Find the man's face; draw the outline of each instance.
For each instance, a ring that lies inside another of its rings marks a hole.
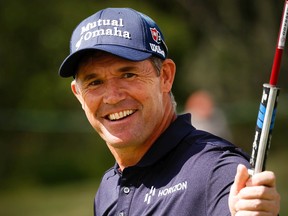
[[[126,148],[124,147],[136,148],[142,145],[148,145],[159,136],[167,123],[165,113],[171,104],[169,95],[174,77],[174,71],[172,79],[168,77],[166,71],[170,68],[163,70],[164,66],[162,67],[160,75],[158,75],[150,60],[146,60],[138,62],[133,62],[108,54],[103,54],[96,58],[92,57],[80,64],[77,74],[76,80],[72,82],[72,90],[81,103],[83,108],[90,123],[93,127],[111,148]]]

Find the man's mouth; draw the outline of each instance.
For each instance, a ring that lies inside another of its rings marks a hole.
[[[107,115],[107,119],[112,120],[110,121],[114,121],[122,119],[133,114],[136,110],[126,110],[122,111],[119,112],[115,113],[114,113]]]

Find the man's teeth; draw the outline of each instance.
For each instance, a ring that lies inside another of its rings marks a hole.
[[[126,111],[121,111],[117,113],[109,114],[108,116],[109,120],[118,120],[127,116],[131,115],[133,112],[133,110],[124,110]]]

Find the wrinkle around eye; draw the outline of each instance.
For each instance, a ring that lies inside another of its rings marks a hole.
[[[98,89],[99,86],[104,83],[102,80],[95,80],[93,81],[86,81],[88,82],[78,84],[79,90],[82,92],[86,92],[90,90],[97,89]]]

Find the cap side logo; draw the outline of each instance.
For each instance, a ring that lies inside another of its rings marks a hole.
[[[160,44],[162,39],[161,40],[161,35],[160,34],[156,28],[150,28],[151,33],[152,37],[152,38],[156,43]]]

